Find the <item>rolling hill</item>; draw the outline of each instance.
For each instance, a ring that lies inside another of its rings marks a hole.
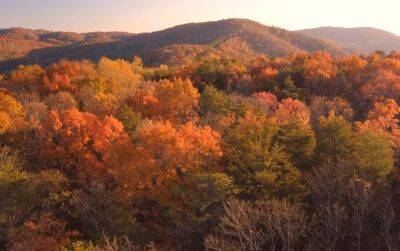
[[[264,54],[270,56],[282,56],[304,52],[310,52],[324,50],[336,55],[343,55],[350,52],[331,42],[309,37],[302,34],[274,27],[266,26],[250,20],[240,19],[228,19],[219,21],[199,23],[189,23],[164,30],[150,33],[133,34],[112,32],[102,33],[86,33],[82,34],[67,32],[52,32],[41,30],[32,30],[17,28],[0,30],[0,70],[9,70],[20,64],[36,64],[47,65],[62,59],[86,59],[97,60],[102,57],[131,59],[135,56],[141,56],[146,64],[155,65],[162,63],[178,64],[185,60],[206,54],[210,52],[223,54],[229,57],[245,60],[254,56]]]
[[[0,61],[10,60],[29,56],[29,53],[38,50],[46,48],[59,47],[67,46],[73,44],[95,44],[103,42],[108,42],[120,39],[132,34],[120,32],[97,32],[80,34],[71,32],[52,32],[44,30],[33,30],[21,28],[12,28],[8,29],[0,29]]]
[[[304,35],[318,39],[322,39],[334,42],[344,47],[356,52],[363,53],[369,53],[375,51],[380,50],[388,52],[400,50],[400,37],[392,33],[379,29],[366,27],[356,28],[323,27],[318,28],[302,30],[296,31]]]

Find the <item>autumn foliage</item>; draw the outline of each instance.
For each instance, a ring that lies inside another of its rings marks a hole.
[[[111,158],[115,148],[127,143],[129,139],[123,128],[122,123],[111,117],[107,117],[103,119],[99,119],[93,114],[79,112],[76,108],[59,112],[51,111],[45,119],[39,133],[41,147],[38,158],[45,163],[44,165],[61,170],[69,175],[80,176],[90,179],[105,175],[109,172]]]
[[[216,54],[195,57],[184,64],[146,67],[138,57],[132,62],[102,58],[97,62],[64,60],[46,67],[36,65],[19,67],[3,76],[0,82],[0,200],[6,203],[0,203],[0,249],[22,250],[129,250],[157,248],[171,250],[334,250],[395,250],[398,233],[397,222],[400,216],[398,197],[400,182],[398,167],[400,160],[400,60],[397,54],[334,57],[324,51],[278,58],[259,57],[245,63]]]

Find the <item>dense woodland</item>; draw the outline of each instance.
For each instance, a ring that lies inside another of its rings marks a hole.
[[[375,53],[362,56],[333,57],[324,51],[276,58],[255,57],[247,63],[212,53],[172,66],[145,67],[139,57],[127,61],[104,58],[98,61],[61,61],[48,66],[24,65],[2,75],[0,85],[0,250],[301,250],[398,250],[400,233],[400,173],[397,167],[400,159],[400,54]]]

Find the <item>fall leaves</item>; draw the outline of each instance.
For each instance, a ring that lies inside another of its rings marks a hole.
[[[34,244],[58,248],[70,245],[75,240],[81,239],[98,242],[104,233],[110,236],[127,236],[139,243],[156,242],[169,247],[196,246],[203,245],[204,238],[214,230],[214,224],[221,215],[221,206],[232,198],[246,201],[245,205],[251,209],[260,209],[252,206],[261,201],[270,208],[291,208],[309,213],[305,219],[326,214],[309,201],[310,191],[322,185],[316,184],[313,178],[330,179],[326,174],[339,166],[346,169],[346,183],[365,186],[378,193],[386,189],[389,177],[398,158],[393,152],[400,150],[399,107],[398,79],[400,74],[400,60],[393,56],[384,57],[377,55],[334,58],[324,52],[271,59],[259,57],[246,66],[227,58],[198,59],[181,66],[145,67],[137,57],[133,62],[103,58],[97,62],[62,61],[44,68],[37,66],[22,66],[0,80],[0,141],[6,148],[0,148],[0,198],[11,202],[8,206],[0,206],[0,224],[8,234],[0,236],[0,245],[12,246],[13,242],[24,247]],[[32,210],[25,213],[24,208],[32,205]],[[2,221],[16,216],[16,221]],[[188,243],[196,235],[197,242]]]
[[[128,169],[122,170],[117,174],[124,180],[125,186],[132,188],[132,190],[143,189],[148,189],[154,193],[168,193],[168,183],[175,182],[190,177],[190,173],[203,170],[215,170],[218,161],[222,154],[220,146],[220,135],[207,126],[203,127],[197,127],[190,122],[175,128],[168,120],[148,123],[137,131],[137,150],[139,154],[133,166],[128,166]]]
[[[90,179],[97,176],[101,176],[108,172],[109,164],[114,149],[120,145],[126,144],[129,140],[128,136],[124,131],[122,123],[111,117],[107,117],[101,120],[97,118],[95,114],[83,113],[75,109],[71,109],[60,112],[54,111],[49,113],[39,131],[41,148],[39,152],[39,159],[45,161],[46,165],[63,171],[74,176],[83,176]]]
[[[135,111],[141,113],[144,117],[153,118],[161,118],[172,121],[172,122],[187,121],[194,117],[198,105],[199,93],[193,86],[192,82],[189,80],[178,79],[174,81],[164,80],[154,84],[153,89],[153,93],[143,93],[143,91],[138,91],[135,95],[128,97],[127,102]]]
[[[22,122],[24,115],[24,113],[23,106],[11,96],[6,94],[7,93],[0,92],[0,133],[2,133],[11,128],[16,128]]]

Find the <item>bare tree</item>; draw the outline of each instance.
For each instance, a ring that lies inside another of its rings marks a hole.
[[[395,212],[393,207],[391,195],[389,191],[384,191],[385,193],[381,196],[380,196],[378,200],[379,204],[378,211],[377,210],[380,226],[379,230],[381,239],[384,244],[386,249],[389,251],[393,250],[397,241],[399,236],[392,236],[392,230],[395,225]],[[399,231],[394,231],[397,233]]]
[[[97,251],[151,251],[162,250],[157,248],[154,244],[150,244],[145,246],[141,246],[137,245],[130,241],[128,237],[124,236],[124,237],[118,239],[114,237],[115,238],[111,238],[107,236],[103,236],[103,240],[104,244],[99,248],[97,248],[93,251],[99,250]]]
[[[323,205],[319,207],[316,212],[313,216],[310,227],[308,248],[306,249],[313,250],[334,250],[338,243],[344,240],[346,231],[344,230],[347,226],[348,216],[346,212],[345,208],[338,203],[334,203],[333,205]]]
[[[237,200],[230,200],[224,207],[224,213],[220,220],[216,235],[209,236],[206,240],[206,245],[207,249],[220,251],[225,250],[261,250],[266,241],[266,236],[263,234],[260,222],[262,217],[260,210],[253,204]]]
[[[273,200],[271,201],[265,200],[258,203],[258,205],[262,211],[263,215],[263,219],[264,231],[267,237],[267,247],[273,250],[295,250],[299,245],[306,232],[307,226],[307,221],[302,209],[299,206],[293,205],[285,200],[281,201]]]
[[[219,251],[226,250],[295,250],[306,233],[307,222],[301,207],[293,205],[286,201],[268,200],[264,200],[254,203],[234,200],[227,203],[224,209],[224,213],[215,234],[208,236],[206,240],[206,248],[210,250],[217,250]]]
[[[353,246],[352,250],[361,250],[363,242],[362,238],[365,233],[369,231],[367,220],[375,206],[373,198],[374,194],[371,184],[355,176],[352,168],[342,164],[332,162],[315,169],[308,181],[313,211],[314,212],[311,223],[310,242],[309,247],[327,250],[334,250],[342,246],[348,247]]]

